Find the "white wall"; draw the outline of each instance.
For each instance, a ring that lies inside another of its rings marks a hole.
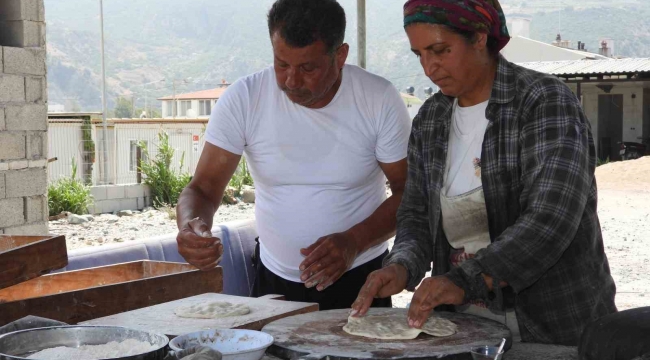
[[[51,158],[57,158],[58,160],[48,164],[48,181],[53,182],[63,177],[67,177],[71,176],[72,170],[72,160],[74,157],[78,170],[78,175],[81,176],[83,167],[83,154],[82,123],[50,123],[48,134],[48,156]]]
[[[614,83],[614,87],[608,95],[623,95],[623,141],[628,142],[638,142],[643,133],[643,107],[644,87],[643,83],[630,83],[624,84],[618,83]],[[582,88],[583,96],[583,105],[586,115],[591,121],[595,139],[599,139],[598,126],[598,96],[608,94],[591,84],[583,84]],[[635,98],[631,97],[634,93]]]
[[[183,171],[193,174],[196,168],[205,142],[203,134],[205,123],[135,123],[122,122],[110,125],[108,138],[109,154],[109,181],[114,184],[132,184],[137,182],[137,171],[130,171],[131,141],[148,141],[148,149],[152,158],[157,155],[158,134],[162,129],[169,134],[170,144],[176,151],[172,164],[176,170],[184,152],[185,154]],[[53,181],[64,176],[70,176],[70,162],[73,156],[77,161],[80,172],[83,168],[81,157],[82,153],[81,124],[62,124],[50,123],[50,129],[48,141],[51,157],[58,157],[59,161],[49,164],[49,180]],[[101,135],[103,131],[102,126],[94,125],[93,137],[97,152],[96,161],[93,167],[93,184],[100,184],[102,167],[102,146]],[[199,136],[198,146],[194,147],[193,136]]]
[[[177,100],[177,114],[176,119],[208,119],[210,115],[200,115],[200,110],[199,105],[201,100],[190,100],[192,109],[195,112],[191,114],[187,114],[187,116],[180,116],[181,112],[181,102],[186,100]],[[166,119],[171,119],[175,117],[170,116],[169,108],[171,108],[172,101],[164,100],[162,103],[162,117]],[[211,101],[211,109],[213,109],[215,105],[215,100],[213,99],[209,101]]]

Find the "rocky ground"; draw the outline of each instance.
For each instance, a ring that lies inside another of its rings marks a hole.
[[[650,246],[645,242],[650,242],[650,156],[642,159],[609,164],[599,167],[597,171],[597,178],[599,189],[599,213],[605,246],[613,276],[616,281],[618,292],[616,301],[619,309],[625,309],[650,305]],[[142,239],[177,232],[173,211],[148,210],[128,216],[104,215],[94,217],[93,221],[78,225],[70,224],[66,218],[50,222],[51,233],[66,235],[69,250],[90,246],[100,246],[104,244]],[[254,217],[254,205],[244,203],[235,205],[222,205],[214,220],[215,224]],[[395,306],[405,307],[412,295],[406,292],[394,297]]]
[[[121,216],[110,214],[96,215],[86,220],[92,220],[79,224],[71,224],[68,217],[49,222],[50,233],[65,235],[69,251],[86,247],[144,239],[177,232],[174,209],[165,209],[159,210],[147,209],[141,212],[127,212]],[[254,217],[254,205],[241,203],[234,205],[222,205],[214,219],[215,224]]]

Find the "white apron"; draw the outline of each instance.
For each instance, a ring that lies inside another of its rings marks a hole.
[[[448,241],[452,248],[450,259],[450,263],[453,268],[459,266],[466,260],[474,257],[476,253],[490,244],[489,227],[483,189],[480,187],[461,195],[450,197],[446,197],[447,189],[443,188],[440,198],[443,224],[443,229]],[[456,306],[456,311],[475,315],[497,321],[507,326],[510,330],[515,341],[522,341],[514,309],[499,311],[488,309],[482,301]]]

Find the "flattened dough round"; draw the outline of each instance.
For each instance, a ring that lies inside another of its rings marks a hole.
[[[250,308],[243,304],[233,304],[228,302],[218,301],[214,301],[210,302],[205,302],[189,306],[182,307],[175,309],[175,314],[180,317],[187,318],[209,319],[213,319],[236,316],[245,315],[250,313]]]
[[[457,332],[457,326],[451,321],[437,317],[433,314],[421,329],[410,328],[407,321],[407,317],[403,314],[385,314],[383,315],[367,315],[363,317],[349,317],[348,322],[342,329],[347,333],[353,335],[376,339],[380,339],[391,340],[391,339],[402,340],[415,339],[419,334],[423,332],[436,337],[445,337],[453,335]]]

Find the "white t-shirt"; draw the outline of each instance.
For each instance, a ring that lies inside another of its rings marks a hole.
[[[369,217],[386,200],[385,177],[378,163],[392,163],[405,159],[411,123],[407,110],[398,92],[391,83],[356,66],[346,65],[343,70],[341,86],[331,103],[320,109],[311,109],[292,103],[277,86],[275,74],[272,67],[239,80],[229,87],[214,108],[206,133],[206,141],[235,154],[245,153],[256,188],[256,217],[261,246],[261,260],[270,271],[289,281],[300,282],[299,264],[305,259],[299,252],[324,236],[345,231]],[[357,267],[381,255],[388,247],[384,242],[359,255],[352,267]]]
[[[486,116],[486,111],[489,101],[468,107],[459,107],[457,98],[453,105],[452,126],[450,133],[448,148],[448,156],[449,160],[447,166],[448,170],[445,178],[444,185],[446,196],[452,197],[466,193],[482,186],[480,168],[480,162],[482,151],[482,145],[488,123]]]

